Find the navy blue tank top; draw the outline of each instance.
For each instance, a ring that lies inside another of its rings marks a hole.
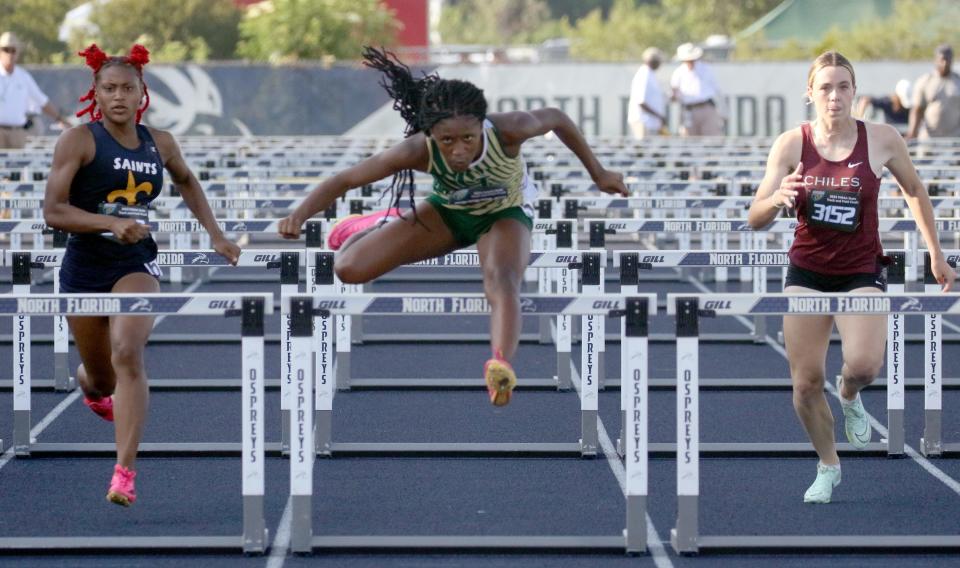
[[[163,163],[158,149],[147,127],[140,125],[136,126],[140,146],[133,150],[127,149],[117,142],[99,120],[87,124],[94,138],[96,148],[94,160],[80,168],[74,176],[69,193],[69,204],[89,212],[97,214],[99,205],[103,202],[145,206],[159,195],[163,186]],[[98,233],[72,233],[67,244],[67,256],[73,256],[73,260],[96,265],[132,265],[150,262],[156,258],[157,245],[151,236],[135,244],[121,244],[105,238]]]

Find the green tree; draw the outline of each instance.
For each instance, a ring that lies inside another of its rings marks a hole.
[[[899,0],[894,6],[894,13],[887,18],[870,20],[858,23],[849,29],[832,28],[816,41],[808,42],[792,40],[776,45],[770,43],[760,34],[738,41],[734,58],[741,60],[810,60],[828,49],[836,49],[855,62],[867,60],[921,60],[932,58],[934,47],[941,43],[960,45],[960,29],[956,24],[960,19],[960,4],[949,0]]]
[[[208,58],[220,60],[234,58],[239,35],[238,26],[242,15],[232,0],[113,0],[100,4],[96,4],[91,15],[91,21],[100,31],[93,37],[71,38],[72,47],[95,41],[108,53],[125,53],[133,43],[142,43],[151,50],[153,60],[159,61],[204,60]]]
[[[445,7],[441,13],[439,28],[444,44],[463,44],[506,45],[538,42],[562,33],[559,22],[550,20],[550,9],[545,0],[463,0]]]
[[[77,4],[77,0],[0,0],[0,13],[4,14],[0,22],[1,31],[14,31],[23,43],[23,53],[19,60],[25,63],[45,63],[63,60],[67,47],[58,39],[58,31],[65,14]]]
[[[357,59],[363,45],[390,45],[394,43],[399,24],[394,20],[394,12],[384,7],[379,0],[273,0],[268,7],[250,9],[240,26],[241,40],[238,47],[238,54],[251,60],[270,61],[316,60],[333,58]]]
[[[569,36],[572,41],[571,53],[574,57],[590,60],[637,60],[647,46],[656,46],[670,54],[679,43],[701,41],[710,35],[733,35],[779,4],[781,0],[700,0],[693,2],[682,0],[659,0],[651,2],[639,2],[635,0],[615,0],[606,18],[599,8],[576,22]]]

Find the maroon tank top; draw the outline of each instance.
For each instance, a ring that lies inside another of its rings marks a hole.
[[[790,263],[804,269],[831,275],[843,275],[875,272],[883,252],[878,229],[878,208],[877,203],[880,181],[871,168],[869,161],[867,134],[865,124],[857,120],[858,137],[850,156],[840,161],[829,161],[820,156],[815,147],[810,122],[801,125],[803,174],[806,191],[800,191],[796,201],[798,224],[795,231],[795,240],[789,252]],[[808,211],[811,207],[809,198],[812,191],[824,189],[847,192],[858,192],[860,203],[860,224],[853,232],[845,232],[819,226],[808,222]]]

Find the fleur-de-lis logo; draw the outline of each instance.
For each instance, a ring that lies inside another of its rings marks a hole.
[[[120,189],[112,191],[107,195],[107,203],[114,203],[119,199],[123,199],[127,205],[136,205],[138,202],[138,197],[140,193],[144,193],[147,198],[153,193],[152,183],[148,182],[137,184],[132,171],[128,169],[128,174],[127,185],[125,189]]]

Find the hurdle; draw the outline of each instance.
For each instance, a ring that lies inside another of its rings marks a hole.
[[[65,253],[63,249],[37,251],[25,250],[4,250],[0,256],[0,265],[11,267],[15,293],[30,294],[31,269],[52,268],[54,273],[54,292],[59,293],[59,280],[58,275]],[[237,261],[237,267],[272,269],[280,269],[280,282],[299,281],[300,252],[283,249],[243,249]],[[67,365],[68,337],[66,322],[61,316],[56,316],[53,336],[54,348],[54,376],[52,381],[40,379],[33,382],[35,388],[50,388],[59,391],[69,391],[77,386]],[[160,267],[191,267],[218,268],[231,266],[230,262],[213,250],[159,250],[156,261]],[[168,380],[162,379],[159,384],[150,387],[168,390],[181,389],[237,389],[242,384],[237,380],[226,381],[215,379]],[[231,340],[230,334],[179,334],[174,338],[158,335],[150,340],[155,343],[174,339],[179,341],[202,342]],[[269,379],[266,383],[269,388],[277,387],[278,379]],[[7,381],[0,381],[0,388],[10,385]],[[19,348],[29,350],[31,346],[27,344]]]
[[[313,366],[310,355],[314,340],[314,317],[327,322],[335,315],[452,315],[488,312],[489,308],[484,296],[463,294],[440,296],[424,294],[395,294],[391,295],[319,295],[290,297],[291,331],[294,344],[294,407],[291,411],[290,496],[292,507],[291,550],[296,553],[309,553],[315,550],[356,549],[481,549],[494,551],[513,550],[624,550],[628,552],[641,552],[646,549],[646,501],[648,485],[647,448],[647,315],[654,298],[651,294],[626,297],[610,295],[588,296],[521,296],[525,315],[608,315],[624,317],[627,323],[623,340],[626,366],[622,371],[630,386],[632,411],[629,415],[626,470],[627,496],[626,529],[621,536],[314,536],[312,516],[313,468],[317,453],[314,438],[329,435],[321,429],[332,410],[334,376],[329,364]],[[593,435],[593,440],[581,439],[580,445],[554,444],[555,452],[573,450],[582,455],[591,447],[595,454],[598,392],[595,370],[596,352],[586,348],[582,352],[581,412],[585,435]],[[330,444],[330,452],[363,455],[406,449],[422,455],[432,448],[444,454],[466,456],[490,455],[494,444]],[[331,354],[333,340],[329,323],[317,327],[322,353]],[[529,453],[530,445],[510,444],[515,451],[506,455]],[[592,433],[586,430],[587,421],[592,423]],[[314,412],[321,416],[314,427]]]
[[[314,350],[317,355],[317,417],[316,448],[321,455],[352,454],[374,455],[435,454],[464,456],[483,455],[515,455],[522,454],[595,456],[598,447],[597,416],[597,395],[599,388],[600,326],[586,322],[581,357],[581,439],[576,443],[522,443],[490,444],[402,443],[386,444],[364,443],[334,443],[330,426],[333,394],[336,385],[338,360],[331,361],[334,339],[330,324],[321,320],[315,324],[319,338]],[[484,296],[476,294],[454,294],[443,296],[424,294],[339,295],[328,287],[321,285],[319,294],[325,294],[319,309],[332,311],[334,315],[479,315],[489,313],[489,306]],[[608,301],[606,296],[585,294],[581,296],[521,296],[522,313],[531,316],[554,315],[622,315],[622,307],[615,305],[618,297]],[[297,377],[297,347],[294,343],[290,375]],[[566,352],[565,363],[570,368],[569,344],[558,349]],[[291,414],[296,410],[295,395],[291,395]],[[291,438],[300,429],[291,423]],[[651,294],[644,296],[651,305],[656,297]],[[594,304],[587,303],[576,298],[589,298]],[[293,392],[300,393],[295,378]],[[564,342],[562,333],[557,343]],[[291,326],[291,336],[297,337]]]
[[[13,445],[16,456],[89,454],[98,455],[113,455],[116,446],[111,443],[44,443],[31,441],[31,397],[32,385],[30,353],[30,325],[33,312],[44,316],[71,315],[117,315],[212,316],[233,317],[242,315],[241,308],[247,302],[263,303],[265,314],[273,313],[273,301],[270,294],[118,294],[104,295],[80,294],[34,295],[21,293],[0,296],[9,300],[6,306],[14,311],[0,312],[13,315],[17,356],[13,358],[14,429],[13,434]],[[149,455],[238,455],[244,449],[245,440],[241,443],[141,443],[139,453]],[[248,346],[242,349],[246,371],[249,357],[251,365],[259,365],[256,375],[258,394],[264,390],[263,371],[263,319],[261,315],[259,323],[245,324],[244,330],[255,333],[259,324],[259,352]],[[244,414],[244,431],[264,432],[260,417],[256,423],[247,422],[249,417]],[[240,387],[245,391],[249,388],[248,376],[240,379]],[[99,298],[100,303],[92,302],[88,298]],[[264,446],[262,439],[258,444]]]
[[[924,357],[925,363],[923,379],[924,389],[924,429],[920,444],[921,453],[928,457],[939,457],[947,454],[960,452],[960,443],[944,443],[942,435],[942,392],[947,383],[943,371],[942,339],[943,315],[939,313],[926,313],[924,317]],[[940,287],[931,271],[931,260],[929,252],[925,252],[923,265],[924,291],[931,294],[939,293]],[[954,267],[960,255],[960,251],[955,250],[949,251],[944,250],[945,259]]]
[[[677,509],[678,513],[676,525],[671,532],[671,544],[678,554],[695,554],[704,550],[754,549],[793,549],[840,548],[859,549],[918,548],[928,549],[960,547],[960,536],[862,535],[825,536],[789,535],[765,536],[716,536],[699,534],[699,462],[702,445],[699,440],[699,318],[704,317],[762,314],[766,315],[923,314],[960,313],[960,294],[924,294],[765,294],[668,294],[668,314],[676,315],[677,335]],[[846,445],[837,443],[839,452]]]
[[[177,315],[241,317],[241,354],[243,383],[241,442],[230,445],[229,452],[242,458],[243,533],[239,536],[200,536],[194,535],[151,537],[22,537],[0,538],[0,550],[89,550],[176,549],[187,548],[210,549],[240,549],[249,553],[262,553],[267,547],[267,532],[263,515],[265,473],[263,368],[264,364],[263,317],[273,311],[272,298],[266,294],[142,294],[91,294],[25,295],[0,295],[0,314],[11,315],[25,336],[29,336],[31,316],[102,316],[125,315],[134,316]],[[75,453],[78,449],[68,444],[48,444],[30,443],[30,360],[14,357],[14,451],[17,456],[60,453]],[[141,444],[140,454],[168,454],[172,444]],[[103,454],[116,452],[114,444],[90,444],[91,449]]]

